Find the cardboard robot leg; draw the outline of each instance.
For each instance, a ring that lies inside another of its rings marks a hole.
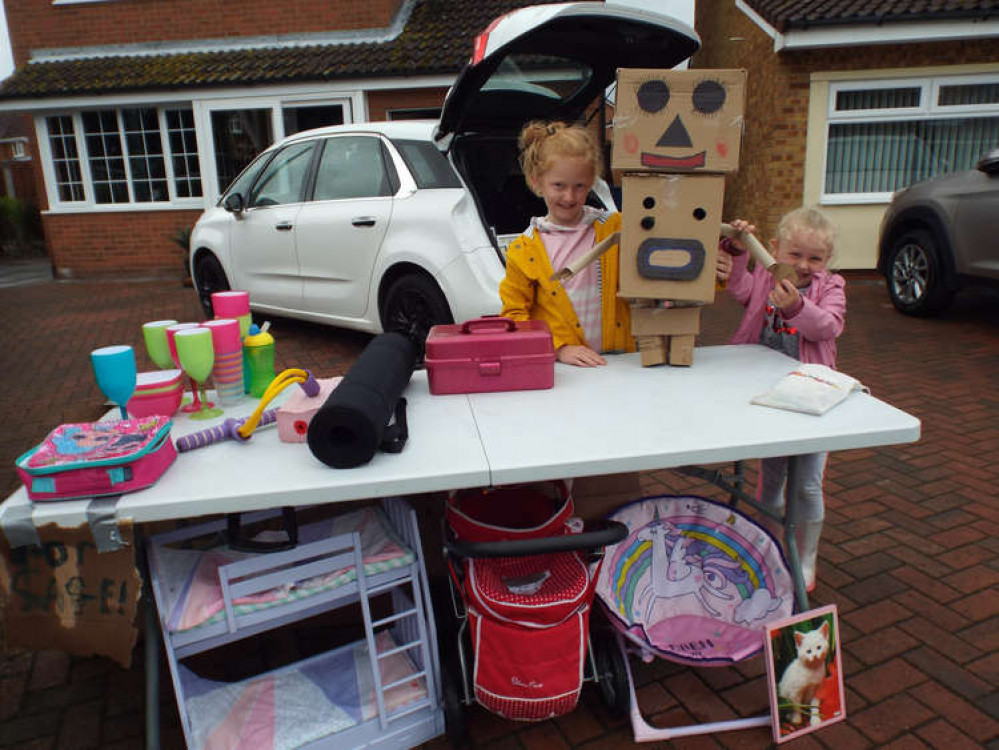
[[[640,353],[641,365],[644,367],[656,366],[665,364],[668,360],[667,353],[667,349],[668,345],[666,336],[646,335],[636,337],[637,346]]]
[[[695,335],[671,335],[669,338],[669,359],[668,361],[671,366],[691,366],[693,362],[693,354],[695,339]]]
[[[654,366],[667,363],[673,366],[688,366],[692,365],[694,343],[700,327],[700,306],[666,307],[644,300],[638,300],[631,305],[632,328],[641,356],[642,367]]]

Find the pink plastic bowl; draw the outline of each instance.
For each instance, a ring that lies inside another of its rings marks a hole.
[[[145,394],[140,393],[134,396],[127,402],[126,409],[130,417],[143,417],[155,415],[172,416],[180,407],[183,395],[183,388],[179,383],[176,389],[165,392]]]

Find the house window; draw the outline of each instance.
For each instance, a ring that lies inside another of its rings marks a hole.
[[[85,196],[80,163],[75,136],[73,118],[69,116],[53,116],[46,119],[56,189],[60,202],[85,202]]]
[[[46,117],[46,123],[55,191],[60,203],[89,203],[103,205],[168,203],[172,200],[200,198],[202,189],[192,109],[159,109],[152,107],[119,109],[85,110],[80,113]]]
[[[999,77],[990,75],[834,83],[831,88],[823,193],[823,202],[888,201],[893,192],[938,174],[972,168],[982,155],[999,143]]]
[[[180,198],[200,197],[202,193],[202,186],[193,113],[191,109],[171,109],[165,111],[169,148],[171,153],[176,195]]]

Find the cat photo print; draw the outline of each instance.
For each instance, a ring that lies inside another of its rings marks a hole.
[[[767,625],[766,640],[767,666],[774,740],[779,744],[845,718],[845,702],[836,605],[827,605]]]

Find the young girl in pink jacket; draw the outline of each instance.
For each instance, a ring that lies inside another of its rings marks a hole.
[[[736,240],[723,240],[719,252],[718,279],[727,282],[727,291],[747,309],[732,340],[733,344],[759,343],[782,352],[803,362],[836,366],[836,340],[843,331],[846,306],[844,277],[829,271],[827,267],[834,250],[835,228],[827,216],[816,208],[803,207],[784,215],[778,226],[776,239],[770,241],[771,251],[779,262],[792,265],[798,277],[796,284],[786,279],[775,285],[773,276],[758,264],[752,272],[747,269],[748,254]],[[786,509],[797,522],[796,540],[807,591],[814,590],[817,552],[824,516],[822,484],[827,452],[761,459],[758,497],[764,507],[783,516]],[[730,222],[735,230],[753,232],[756,228],[741,219]],[[785,487],[790,473],[794,485]]]

